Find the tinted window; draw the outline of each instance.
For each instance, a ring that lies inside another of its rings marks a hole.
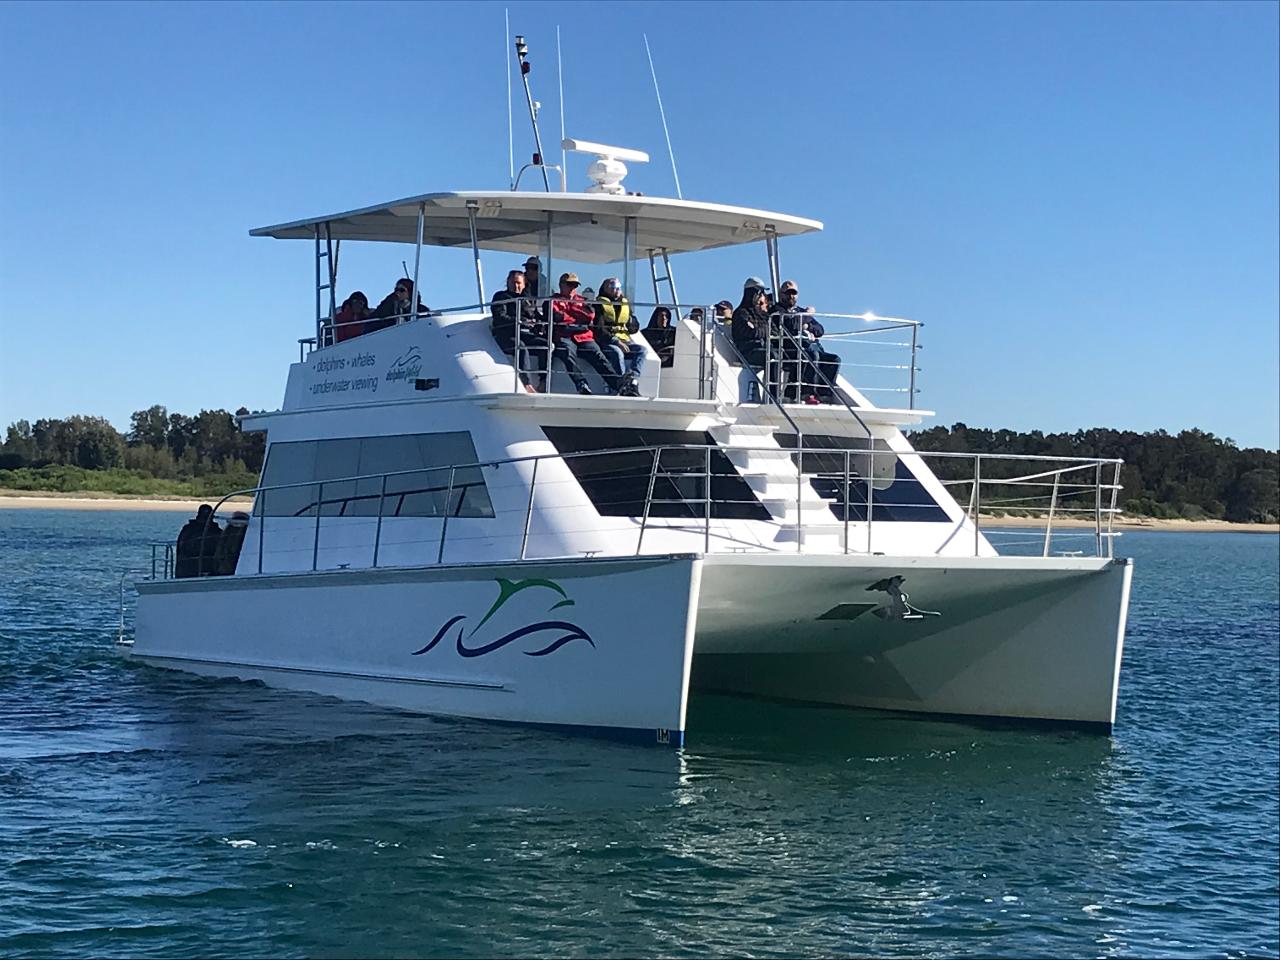
[[[648,516],[703,519],[705,507],[706,454],[705,450],[653,449],[667,445],[716,446],[710,434],[673,430],[603,428],[543,427],[545,433],[553,443],[601,516],[643,517],[651,483],[654,492]],[[719,449],[711,449],[711,518],[769,520],[770,516],[732,464]],[[598,452],[591,456],[567,457],[572,453]],[[629,448],[648,448],[626,453],[608,453]]]
[[[381,502],[384,516],[436,516],[493,517],[493,512],[480,467],[468,466],[453,470],[451,488],[449,465],[475,463],[476,455],[470,436],[464,432],[270,443],[262,485],[302,483],[309,485],[262,492],[257,506],[269,516],[314,516],[318,499],[323,495],[322,516],[376,516]],[[382,473],[399,473],[386,478],[384,499]],[[360,480],[337,480],[353,476],[372,477]],[[307,483],[313,481],[326,481],[323,486]]]
[[[859,521],[867,519],[869,501],[873,521],[947,522],[948,515],[899,458],[895,458],[893,479],[882,488],[883,478],[872,488],[864,475],[869,472],[867,452],[849,456],[850,483],[845,484],[845,449],[867,451],[872,448],[866,439],[825,435],[805,434],[803,438],[806,453],[792,455],[793,460],[803,459],[803,469],[813,489],[822,497],[832,501],[830,508],[837,518]],[[795,448],[795,436],[781,433],[775,436],[781,446]],[[883,441],[875,441],[875,451],[889,457],[895,455]],[[811,452],[813,447],[835,448],[831,453]]]

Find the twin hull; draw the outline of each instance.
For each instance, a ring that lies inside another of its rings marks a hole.
[[[927,558],[677,555],[274,574],[140,582],[136,633],[127,655],[151,664],[429,713],[608,730],[658,742],[683,742],[689,686],[819,703],[958,715],[1054,720],[1109,729],[1113,720],[1132,565],[1126,561],[1076,558]],[[894,600],[893,577],[909,600]]]

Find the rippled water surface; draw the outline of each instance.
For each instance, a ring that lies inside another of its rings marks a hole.
[[[131,665],[113,655],[119,571],[142,561],[146,541],[170,537],[183,518],[171,513],[0,511],[0,954],[18,956],[719,955],[1276,956],[1278,948],[1278,541],[1272,535],[1135,533],[1120,542],[1137,562],[1115,737],[1012,729],[714,698],[693,701],[685,751],[644,748],[472,722],[434,719]]]

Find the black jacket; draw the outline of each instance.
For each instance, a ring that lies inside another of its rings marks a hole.
[[[222,534],[221,528],[215,520],[210,519],[206,527],[205,521],[193,518],[187,521],[178,535],[176,549],[175,577],[182,578],[213,574],[215,570],[214,560]]]
[[[492,322],[492,332],[500,344],[514,344],[516,336],[517,327],[525,334],[536,334],[545,329],[535,299],[524,294],[514,294],[504,289],[493,295],[491,306]]]

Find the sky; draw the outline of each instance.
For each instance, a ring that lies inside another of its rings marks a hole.
[[[824,221],[823,233],[782,242],[782,267],[818,311],[903,316],[923,321],[919,404],[943,423],[1031,430],[1201,428],[1245,446],[1280,446],[1280,6],[1274,3],[658,4],[4,3],[0,11],[6,54],[0,62],[0,422],[93,413],[127,428],[130,412],[159,403],[174,411],[279,407],[288,366],[314,327],[314,262],[310,243],[249,238],[248,229],[435,191],[508,188],[504,12],[529,41],[546,142],[558,140],[555,34],[561,28],[567,135],[648,150],[652,162],[632,165],[627,186],[654,196],[675,193],[642,37],[649,36],[685,197],[785,212]],[[683,301],[739,300],[743,277],[767,275],[763,245],[674,258]],[[389,290],[411,248],[346,245],[339,285],[379,298]],[[469,252],[430,250],[423,255],[423,298],[433,307],[474,302]],[[516,165],[533,150],[517,88]],[[514,258],[485,254],[486,281],[495,290]],[[570,189],[585,186],[585,159],[570,160]]]

